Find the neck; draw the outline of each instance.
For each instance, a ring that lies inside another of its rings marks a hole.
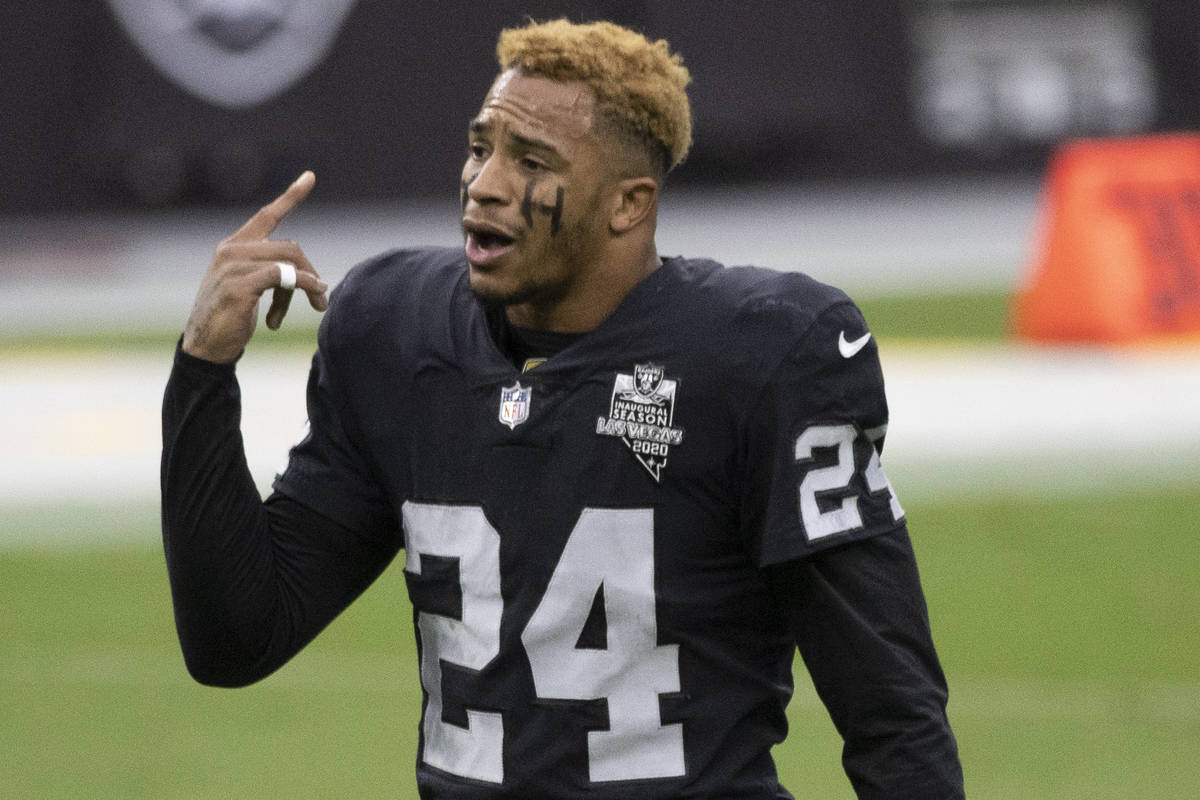
[[[533,301],[509,306],[505,310],[509,323],[519,327],[561,333],[582,333],[594,329],[612,314],[631,290],[662,264],[652,239],[643,247],[635,250],[612,252],[597,260],[593,268],[583,271],[563,296],[550,302]]]

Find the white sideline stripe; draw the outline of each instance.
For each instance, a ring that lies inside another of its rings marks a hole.
[[[7,454],[0,466],[0,503],[156,501],[161,443],[161,403],[171,357],[169,352],[158,358],[144,355],[81,356],[0,359],[0,411],[6,419],[21,422],[0,427],[0,452]],[[304,399],[309,357],[298,354],[247,354],[238,370],[243,397],[243,432],[250,471],[264,490],[286,459],[287,449],[300,438],[306,416]]]
[[[1200,442],[1200,414],[1196,413],[1200,387],[1200,348],[1132,351],[1046,349],[1020,346],[886,350],[883,346],[883,362],[892,421],[887,448],[912,452],[915,457],[960,457],[969,450],[969,459],[1067,448],[1099,453],[1127,450],[1137,452]],[[984,453],[970,444],[987,445]]]
[[[968,717],[988,720],[1127,719],[1131,717],[1154,722],[1194,723],[1200,720],[1200,683],[1150,682],[1120,688],[1096,682],[1064,680],[1043,682],[1005,679],[987,680],[951,680],[949,710],[952,719]],[[0,683],[10,687],[53,684],[78,687],[176,687],[192,685],[179,655],[158,647],[73,652],[24,650],[0,662]],[[335,694],[350,692],[396,694],[419,694],[414,664],[398,655],[329,654],[308,651],[259,684],[265,690],[294,690]],[[790,707],[798,712],[823,708],[803,671],[796,673],[797,688]]]
[[[1200,414],[1195,413],[1200,392],[1200,349],[1120,352],[1039,349],[1011,346],[917,349],[881,344],[891,415],[883,464],[901,496],[1051,487],[1055,491],[1084,491],[1131,480],[1154,484],[1173,476],[1200,479]],[[114,354],[108,356],[0,357],[0,409],[8,423],[0,427],[0,504],[90,502],[151,502],[157,501],[161,399],[171,354],[157,356]],[[243,396],[243,432],[250,469],[264,491],[285,461],[287,450],[300,436],[305,422],[304,396],[309,357],[301,353],[267,354],[251,350],[238,367]],[[0,531],[0,542],[13,537]]]

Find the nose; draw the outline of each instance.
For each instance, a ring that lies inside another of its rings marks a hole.
[[[505,204],[512,197],[500,159],[493,155],[479,164],[469,164],[464,173],[464,182],[463,186],[464,196],[463,202],[465,206],[468,199],[477,204]],[[472,166],[478,170],[471,172]]]

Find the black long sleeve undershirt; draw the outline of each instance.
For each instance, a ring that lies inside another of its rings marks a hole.
[[[220,686],[245,686],[270,674],[305,646],[382,572],[397,551],[397,545],[367,540],[285,496],[275,493],[263,503],[246,464],[240,426],[240,393],[232,365],[216,365],[178,351],[164,397],[161,475],[163,540],[179,638],[189,672],[201,683]]]
[[[793,635],[816,689],[844,741],[843,766],[860,800],[957,800],[964,797],[963,778],[955,740],[946,715],[947,688],[932,639],[915,557],[905,526],[896,531],[768,568],[768,579]]]
[[[377,577],[396,554],[398,545],[367,539],[278,492],[262,502],[246,465],[240,429],[240,395],[233,367],[204,362],[177,351],[163,406],[162,528],[178,633],[188,670],[202,684],[240,687],[264,678],[298,652]],[[766,574],[819,694],[844,739],[843,766],[862,800],[952,800],[964,796],[955,740],[945,716],[946,684],[935,654],[915,560],[905,528],[768,569]]]

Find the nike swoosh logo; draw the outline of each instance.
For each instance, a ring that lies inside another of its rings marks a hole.
[[[838,348],[839,352],[843,358],[848,359],[854,356],[865,347],[871,337],[870,331],[850,342],[846,338],[845,331],[843,330],[839,333]]]

